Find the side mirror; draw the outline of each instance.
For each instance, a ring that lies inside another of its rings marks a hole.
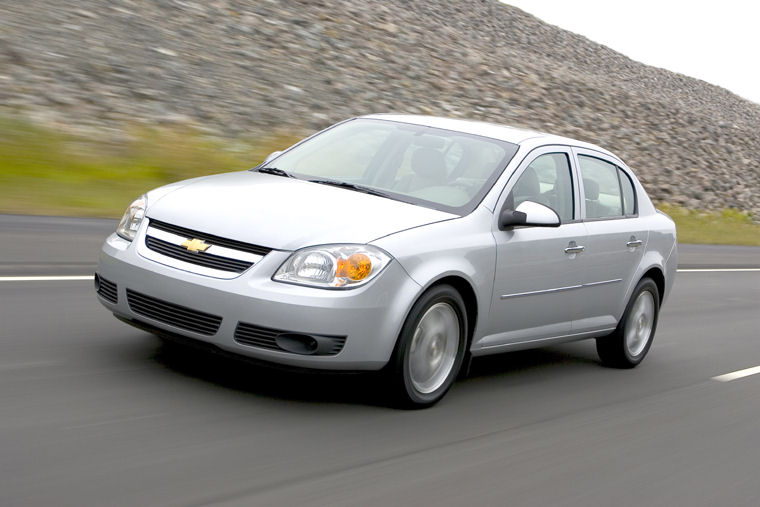
[[[270,153],[262,163],[262,166],[266,164],[283,153],[283,151],[276,151],[271,153]]]
[[[509,209],[503,209],[500,214],[499,219],[499,229],[504,230],[516,226],[558,227],[561,223],[559,216],[554,210],[544,205],[530,201],[524,201],[513,210]]]

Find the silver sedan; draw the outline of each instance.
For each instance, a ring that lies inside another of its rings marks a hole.
[[[382,370],[398,400],[413,407],[429,406],[440,400],[472,357],[595,337],[602,363],[627,369],[641,362],[652,344],[660,308],[672,287],[676,265],[676,235],[673,221],[655,208],[632,171],[615,155],[597,146],[562,137],[491,124],[420,116],[373,115],[346,120],[272,156],[252,170],[197,178],[160,187],[135,200],[103,247],[95,283],[100,302],[119,319],[163,337],[201,342],[213,348],[280,365],[331,370]]]

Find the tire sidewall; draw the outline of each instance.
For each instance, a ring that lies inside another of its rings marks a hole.
[[[401,330],[394,353],[393,370],[396,381],[405,392],[408,399],[408,403],[414,406],[429,406],[441,399],[455,381],[462,364],[468,341],[468,333],[467,316],[463,299],[459,293],[452,287],[448,285],[440,285],[431,288],[420,297],[412,307]],[[441,386],[431,393],[422,393],[416,390],[409,375],[409,363],[412,340],[417,326],[427,310],[437,303],[446,303],[456,312],[459,328],[459,339],[455,359],[448,376]]]
[[[654,281],[649,278],[643,278],[637,285],[633,292],[619,325],[618,332],[622,347],[623,353],[628,361],[633,365],[638,365],[646,356],[653,343],[658,321],[660,301],[658,288]],[[652,326],[647,342],[645,346],[640,353],[634,356],[630,354],[626,341],[625,334],[628,323],[628,319],[632,308],[639,296],[643,291],[647,291],[651,293],[654,301],[654,312]]]

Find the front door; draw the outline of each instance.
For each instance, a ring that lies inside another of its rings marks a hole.
[[[522,342],[533,342],[570,334],[572,321],[576,315],[577,293],[581,286],[581,277],[578,267],[579,258],[583,255],[575,248],[583,245],[586,236],[584,224],[576,219],[578,194],[570,164],[570,151],[565,147],[556,146],[541,148],[532,152],[516,171],[517,180],[499,202],[498,211],[504,206],[513,209],[522,202],[531,201],[546,205],[555,210],[560,217],[560,227],[515,227],[506,231],[499,230],[496,221],[493,227],[497,253],[493,298],[484,338],[475,345],[475,349],[503,348]]]

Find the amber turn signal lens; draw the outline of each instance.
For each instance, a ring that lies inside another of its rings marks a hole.
[[[360,253],[354,253],[346,259],[338,259],[337,264],[336,276],[350,279],[356,281],[364,279],[370,274],[372,267],[371,259],[366,254]]]

